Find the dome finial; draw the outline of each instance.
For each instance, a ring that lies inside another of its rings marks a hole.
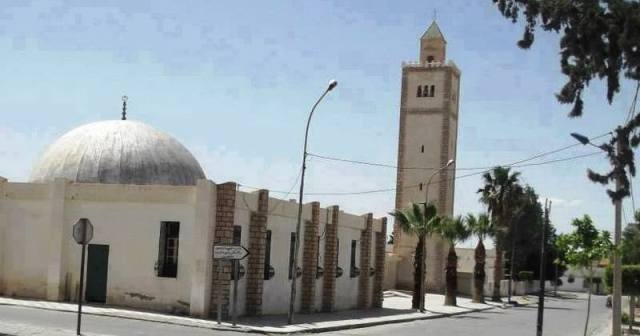
[[[433,21],[435,22],[437,19],[437,9],[434,9],[433,14]]]
[[[128,97],[125,95],[123,95],[122,98],[123,105],[122,106],[122,116],[121,120],[126,120],[126,115],[127,103]]]

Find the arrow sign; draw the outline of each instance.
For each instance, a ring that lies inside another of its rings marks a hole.
[[[218,245],[214,247],[214,259],[240,260],[244,259],[250,254],[248,250],[244,247],[239,245]]]

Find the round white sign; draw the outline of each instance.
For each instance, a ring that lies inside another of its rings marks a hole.
[[[90,242],[93,237],[93,227],[89,219],[85,218],[80,218],[77,222],[73,227],[73,237],[78,244],[86,244]]]

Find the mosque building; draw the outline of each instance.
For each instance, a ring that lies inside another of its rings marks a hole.
[[[300,312],[330,311],[381,306],[385,259],[386,219],[345,213],[337,206],[321,207],[317,201],[303,205],[298,268],[292,265],[298,202],[271,198],[267,189],[243,193],[235,182],[217,183],[208,179],[197,160],[182,144],[169,135],[139,121],[127,120],[123,112],[122,120],[99,121],[78,127],[63,135],[49,146],[34,167],[28,183],[14,182],[0,177],[0,295],[56,301],[77,301],[79,292],[81,249],[72,236],[73,226],[80,218],[88,218],[94,227],[93,239],[87,245],[86,276],[82,295],[87,302],[127,307],[200,317],[216,317],[218,301],[224,316],[228,316],[233,290],[231,261],[212,258],[215,245],[243,245],[250,255],[240,263],[237,312],[242,315],[281,314],[288,311],[291,281],[298,281],[296,310]]]
[[[216,317],[218,302],[222,304],[221,313],[226,316],[230,310],[230,298],[234,296],[231,262],[212,258],[215,245],[242,245],[249,250],[249,257],[240,261],[237,309],[240,315],[282,314],[288,311],[291,281],[297,281],[296,312],[331,311],[382,306],[384,288],[412,289],[413,285],[413,255],[417,238],[394,228],[394,250],[386,256],[387,219],[346,213],[335,206],[321,207],[317,201],[303,205],[299,266],[292,266],[298,202],[270,197],[268,190],[241,192],[235,182],[217,183],[208,179],[197,160],[182,144],[167,134],[139,121],[127,120],[123,110],[122,120],[100,121],[75,128],[51,144],[33,168],[30,180],[25,183],[8,181],[0,176],[0,295],[59,301],[76,301],[79,292],[81,248],[72,237],[72,226],[81,218],[88,218],[94,226],[94,238],[88,245],[87,274],[82,295],[85,301],[202,317]],[[396,200],[389,208],[402,209],[414,202],[434,201],[440,215],[453,215],[455,164],[438,172],[431,184],[427,183],[431,175],[456,157],[460,80],[461,72],[453,62],[446,59],[446,41],[435,20],[421,38],[419,62],[403,62],[402,71]],[[434,236],[427,240],[427,290],[439,292],[444,290],[444,266],[448,247],[441,238]]]

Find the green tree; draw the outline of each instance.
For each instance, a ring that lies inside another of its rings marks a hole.
[[[556,244],[558,248],[563,254],[568,264],[574,266],[582,268],[587,270],[589,279],[593,279],[593,264],[609,256],[613,248],[609,231],[598,231],[595,227],[591,219],[587,214],[581,218],[575,218],[571,224],[574,228],[574,231],[568,234],[559,235]],[[584,335],[587,335],[591,304],[591,297],[593,280],[589,282],[588,299]]]
[[[501,301],[500,294],[500,282],[503,278],[503,251],[505,251],[506,233],[509,229],[511,221],[517,209],[517,204],[518,194],[522,192],[522,188],[519,184],[519,172],[511,172],[509,167],[496,167],[490,171],[484,174],[482,178],[484,186],[477,191],[481,194],[480,201],[486,205],[489,213],[494,224],[494,232],[495,250],[496,254],[494,272],[494,283],[492,297],[492,301]]]
[[[564,104],[574,104],[568,116],[573,117],[581,116],[583,111],[582,95],[592,79],[605,79],[607,84],[606,98],[610,104],[620,89],[620,78],[621,74],[632,80],[640,80],[640,2],[625,0],[567,0],[559,1],[537,0],[492,0],[503,16],[515,23],[520,17],[525,23],[523,38],[517,43],[520,48],[529,49],[534,42],[535,32],[538,27],[546,31],[557,32],[560,36],[560,63],[562,72],[568,80],[556,95],[558,101]],[[640,114],[637,114],[615,130],[617,135],[601,147],[607,152],[613,169],[603,175],[589,170],[588,175],[592,181],[605,184],[619,178],[621,183],[621,190],[607,190],[612,200],[619,200],[629,195],[630,185],[625,171],[628,167],[631,176],[635,176],[635,170],[633,150],[640,144],[640,134],[634,131],[640,126]],[[616,144],[620,144],[620,151],[614,150]]]
[[[486,277],[485,267],[486,263],[486,250],[483,242],[485,238],[493,236],[494,232],[493,224],[489,217],[485,212],[476,217],[474,214],[470,213],[466,216],[465,220],[472,234],[473,234],[479,239],[474,252],[475,262],[473,276],[474,281],[473,284],[474,288],[473,289],[472,302],[477,303],[484,303],[484,285]]]
[[[622,244],[621,248],[622,258],[622,263],[630,265],[633,264],[640,264],[640,211],[636,211],[634,215],[635,223],[629,223],[625,228],[622,234]]]
[[[452,306],[456,306],[457,302],[456,298],[457,294],[457,256],[455,248],[456,243],[463,241],[469,238],[471,232],[461,216],[451,218],[447,217],[442,219],[437,226],[435,232],[437,233],[449,243],[449,248],[445,270],[446,274],[446,278],[445,305]]]
[[[638,295],[640,295],[640,264],[633,265],[622,265],[622,293],[629,296],[629,334],[633,334],[632,327],[635,321],[635,308]],[[605,277],[606,283],[610,289],[613,285],[613,269],[609,266],[606,271]]]
[[[424,206],[413,202],[409,208],[402,210],[396,210],[389,214],[395,218],[396,223],[404,233],[416,235],[418,241],[415,249],[414,260],[414,288],[412,302],[412,308],[417,309],[419,308],[421,296],[421,281],[425,281],[421,277],[421,273],[425,266],[425,255],[423,253],[427,237],[434,233],[439,224],[441,219],[437,214],[437,209],[435,205],[431,203]]]
[[[509,256],[508,268],[513,270],[512,274],[517,275],[521,271],[532,271],[535,279],[539,279],[540,261],[540,249],[539,244],[531,244],[532,241],[540,241],[542,236],[542,231],[545,227],[544,224],[544,212],[538,196],[533,187],[526,185],[518,203],[519,208],[506,238],[510,245],[515,247],[516,253],[513,261]],[[551,222],[546,228],[545,237],[545,249],[547,256],[545,259],[545,268],[546,280],[556,280],[556,270],[559,276],[565,271],[565,267],[559,264],[557,270],[554,260],[559,256],[554,243],[557,235]]]

